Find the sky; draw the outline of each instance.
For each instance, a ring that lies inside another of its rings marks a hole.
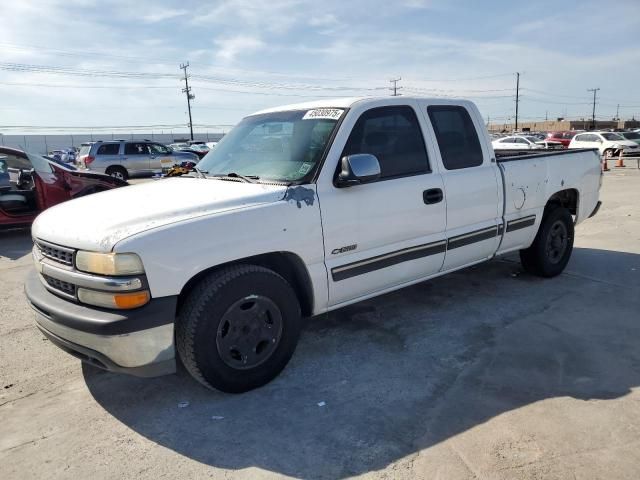
[[[640,118],[640,50],[637,39],[640,0],[584,1],[540,1],[532,2],[429,0],[364,1],[246,0],[214,1],[182,0],[18,0],[3,2],[0,35],[0,134],[81,131],[90,129],[178,130],[189,123],[180,64],[188,61],[193,100],[192,109],[195,131],[225,131],[246,115],[264,108],[322,98],[391,94],[389,80],[398,77],[401,95],[469,98],[477,103],[484,117],[499,122],[514,120],[516,72],[520,72],[520,119],[591,117],[592,93],[587,89],[598,88],[597,118],[612,119],[618,107],[620,118]]]

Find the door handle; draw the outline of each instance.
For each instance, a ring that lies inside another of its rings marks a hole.
[[[443,200],[443,191],[439,188],[433,188],[435,189],[430,189],[423,191],[423,200],[426,205],[438,203]]]

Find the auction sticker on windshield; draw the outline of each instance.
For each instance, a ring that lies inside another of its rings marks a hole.
[[[340,109],[326,108],[320,108],[307,111],[302,120],[317,119],[325,119],[338,120],[341,116],[344,110]]]

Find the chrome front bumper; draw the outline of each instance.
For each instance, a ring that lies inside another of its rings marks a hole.
[[[48,338],[58,346],[84,360],[105,369],[141,376],[156,376],[175,372],[174,325],[177,297],[167,297],[152,299],[150,303],[138,309],[123,311],[114,311],[76,304],[62,298],[47,290],[38,277],[39,273],[33,272],[25,284],[25,292],[31,306],[35,310],[36,324]]]

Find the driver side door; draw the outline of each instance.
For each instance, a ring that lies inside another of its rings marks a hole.
[[[336,169],[333,182],[326,177],[317,184],[324,236],[325,259],[329,280],[329,306],[334,307],[437,273],[443,265],[446,245],[445,236],[445,224],[446,218],[443,181],[435,166],[430,162],[421,125],[412,105],[395,105],[369,109],[361,114],[352,129],[341,154],[325,163]],[[381,173],[379,179],[373,182],[338,189],[335,183],[338,166],[342,157],[361,153],[373,154],[379,160]]]

